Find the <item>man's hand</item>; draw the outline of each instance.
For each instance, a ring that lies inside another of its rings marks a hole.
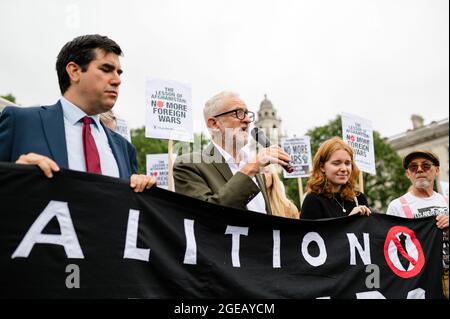
[[[448,229],[449,225],[449,216],[443,215],[441,214],[436,216],[436,224],[439,229]]]
[[[134,189],[135,192],[141,192],[145,190],[143,189],[148,189],[150,188],[154,185],[156,185],[156,180],[154,177],[141,174],[133,174],[130,179],[130,187]]]
[[[270,147],[262,149],[257,155],[254,161],[258,163],[260,167],[264,167],[270,164],[274,164],[287,165],[288,163],[291,159],[289,155],[280,147],[276,145],[274,145],[270,146]]]
[[[53,177],[53,173],[51,172],[58,172],[60,169],[58,165],[51,159],[45,156],[33,153],[29,153],[25,155],[21,155],[17,161],[14,163],[19,164],[34,165],[38,165],[40,168],[48,178],[52,178]]]
[[[284,166],[288,164],[291,159],[289,155],[280,147],[276,145],[271,146],[263,149],[246,165],[241,169],[241,172],[251,177],[255,176],[259,172],[261,168],[266,166],[270,164],[278,164]]]

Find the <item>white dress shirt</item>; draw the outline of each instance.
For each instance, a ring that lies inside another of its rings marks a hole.
[[[240,162],[238,163],[235,162],[233,157],[222,148],[213,141],[212,142],[217,149],[225,160],[229,167],[233,175],[234,175],[243,167],[248,163],[249,154],[243,149],[240,150],[239,155]],[[247,209],[253,211],[261,213],[267,214],[265,202],[264,198],[261,191],[247,204]],[[255,177],[252,177],[253,182],[260,188]]]
[[[75,170],[86,172],[86,167],[83,147],[82,134],[82,126],[83,128],[82,117],[88,116],[82,110],[63,97],[60,98],[64,117],[65,134],[69,168]],[[99,153],[102,175],[106,175],[114,177],[120,177],[117,163],[110,146],[104,129],[100,123],[99,115],[95,115],[90,117],[94,120],[91,124],[91,131]]]

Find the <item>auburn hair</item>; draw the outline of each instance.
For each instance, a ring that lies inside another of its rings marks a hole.
[[[352,148],[339,137],[334,137],[327,140],[321,144],[313,159],[313,168],[307,184],[307,191],[326,196],[331,198],[333,195],[332,186],[328,181],[325,174],[321,169],[324,165],[337,150],[344,150],[351,156],[351,164],[352,170],[348,182],[342,186],[340,193],[342,199],[351,201],[360,193],[358,187],[357,183],[360,171],[354,160],[354,154]]]

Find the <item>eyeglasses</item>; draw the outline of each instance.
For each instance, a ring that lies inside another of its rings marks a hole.
[[[255,121],[254,120],[255,116],[254,112],[244,110],[240,108],[239,108],[237,109],[236,109],[219,114],[214,116],[215,117],[217,117],[225,115],[234,113],[234,115],[233,116],[240,120],[244,120],[247,115],[251,122]]]
[[[408,167],[407,167],[410,172],[416,173],[419,167],[420,166],[424,172],[426,172],[432,168],[433,164],[426,162],[425,163],[419,164],[413,163],[408,165]]]

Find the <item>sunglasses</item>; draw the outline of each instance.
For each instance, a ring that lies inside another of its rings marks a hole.
[[[430,170],[432,166],[435,166],[431,163],[425,162],[426,163],[419,164],[413,163],[408,165],[408,167],[407,167],[410,172],[416,173],[420,166],[424,172],[426,172]]]

